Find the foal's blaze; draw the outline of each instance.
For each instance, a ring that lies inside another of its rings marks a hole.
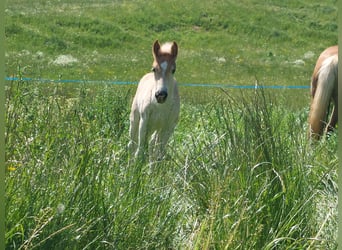
[[[333,130],[336,126],[338,119],[338,46],[332,46],[323,51],[320,55],[316,63],[313,73],[311,83],[311,101],[309,117],[309,134],[311,138],[320,139],[324,132],[327,133]],[[332,101],[334,105],[329,123],[327,120],[329,105]]]
[[[176,60],[178,52],[178,46],[176,42],[163,44],[162,47],[157,39],[153,45],[152,52],[154,60],[152,70],[154,73],[156,81],[160,87],[155,91],[155,97],[157,102],[161,104],[165,102],[168,96],[168,90],[167,85],[168,85],[167,81],[169,80],[171,74],[174,74],[176,69]]]

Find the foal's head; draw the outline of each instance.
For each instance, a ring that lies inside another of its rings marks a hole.
[[[155,93],[155,97],[158,103],[164,103],[168,95],[168,88],[170,83],[173,79],[173,75],[176,70],[176,60],[178,52],[178,46],[176,42],[166,43],[161,46],[158,40],[156,40],[153,45],[152,50],[154,60],[152,70],[154,73],[157,84],[157,88]]]

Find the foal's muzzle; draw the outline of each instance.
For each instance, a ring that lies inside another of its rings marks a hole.
[[[157,100],[158,103],[163,103],[165,102],[168,95],[166,91],[162,90],[161,91],[157,91],[155,94],[155,96]]]

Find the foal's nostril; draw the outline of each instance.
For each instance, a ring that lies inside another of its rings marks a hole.
[[[168,95],[166,91],[157,91],[155,94],[155,96],[157,100],[158,103],[164,103]]]

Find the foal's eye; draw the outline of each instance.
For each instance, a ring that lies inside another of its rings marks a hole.
[[[173,66],[175,67],[173,67],[171,72],[172,72],[173,75],[176,71],[176,65]]]

